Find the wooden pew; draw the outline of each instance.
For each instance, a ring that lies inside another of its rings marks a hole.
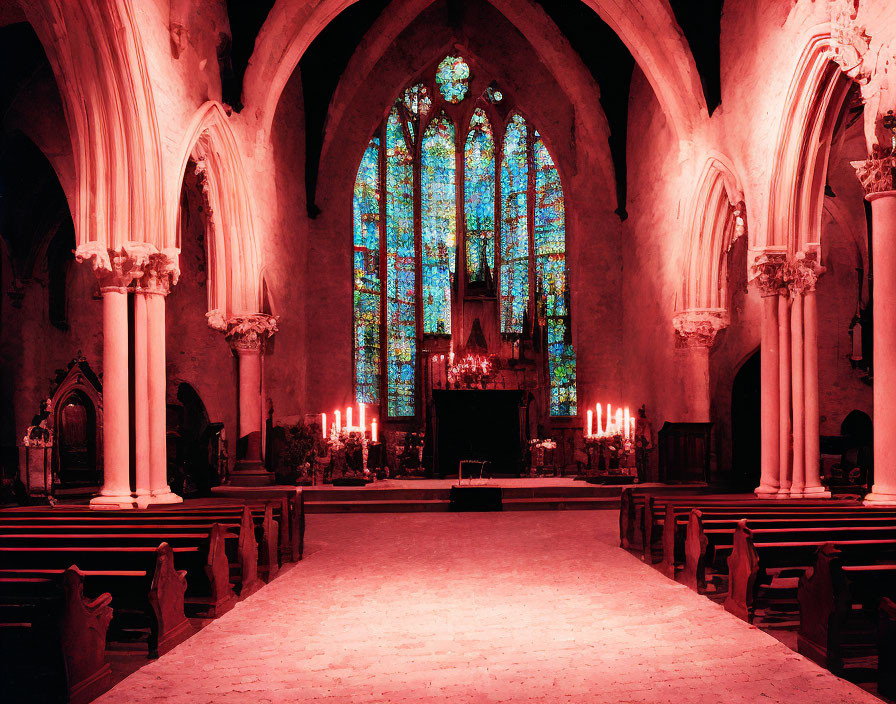
[[[165,542],[155,548],[124,548],[115,552],[105,552],[99,558],[91,552],[98,548],[80,548],[89,562],[102,562],[104,566],[91,564],[92,569],[79,570],[82,586],[92,593],[109,593],[115,612],[115,623],[121,622],[127,613],[140,615],[148,628],[148,656],[154,658],[170,650],[195,632],[185,614],[186,572],[174,569],[175,553],[186,548],[173,548]],[[12,578],[49,578],[64,579],[65,570],[53,565],[59,564],[58,551],[48,555],[46,549],[32,548],[35,558],[29,559],[30,565],[0,569],[0,576]]]
[[[704,589],[706,585],[705,573],[707,567],[718,561],[716,551],[725,556],[732,549],[734,532],[740,518],[746,518],[751,529],[762,530],[776,529],[790,531],[803,528],[829,529],[861,527],[889,529],[896,528],[896,513],[889,512],[885,513],[862,509],[848,511],[815,509],[811,511],[782,507],[776,512],[740,512],[730,515],[694,509],[689,513],[684,551],[685,555],[684,568],[680,576],[682,583],[697,591]],[[663,569],[668,558],[664,555]]]
[[[67,568],[58,580],[35,576],[0,577],[0,692],[5,703],[67,701],[73,704],[86,704],[107,690],[110,684],[111,668],[105,660],[106,634],[112,614],[110,594],[102,594],[94,599],[84,598],[83,575],[74,567]]]
[[[786,531],[771,529],[750,530],[747,519],[740,519],[733,536],[733,548],[728,559],[729,585],[724,605],[727,610],[748,622],[752,621],[759,586],[768,582],[769,569],[783,567],[804,571],[811,565],[816,551],[825,543],[832,542],[839,546],[848,546],[851,555],[858,562],[872,563],[882,551],[896,550],[896,529],[885,529],[869,527],[822,529],[809,528]]]
[[[878,695],[896,700],[896,602],[886,597],[880,601],[878,627],[879,631],[878,650]]]
[[[144,518],[124,515],[114,522],[104,520],[91,522],[90,518],[60,522],[54,515],[46,519],[37,518],[24,522],[7,523],[0,519],[0,545],[16,545],[21,536],[43,535],[42,544],[51,544],[54,535],[60,540],[80,536],[84,539],[94,536],[111,535],[130,535],[141,538],[152,535],[155,539],[155,545],[166,539],[173,545],[179,544],[180,535],[196,537],[197,532],[207,537],[214,525],[206,517],[185,522],[176,514],[170,517],[146,522]],[[239,565],[233,577],[242,598],[256,591],[261,585],[258,576],[259,551],[255,535],[255,527],[249,508],[244,506],[239,523],[220,523],[227,533],[225,537],[225,546],[229,563]]]
[[[798,651],[838,675],[843,673],[845,656],[860,647],[867,654],[877,650],[877,613],[880,600],[885,597],[896,597],[896,551],[882,552],[874,564],[852,564],[849,547],[826,543],[818,551],[813,570],[805,572],[799,579],[798,598],[800,609],[800,624],[798,634]],[[856,642],[856,636],[865,636],[864,642]],[[858,620],[857,615],[866,617]]]

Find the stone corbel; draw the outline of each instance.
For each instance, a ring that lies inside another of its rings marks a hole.
[[[798,252],[783,268],[783,279],[791,296],[801,295],[809,291],[814,291],[818,277],[826,270],[818,263],[816,253]]]
[[[726,310],[688,310],[674,314],[673,323],[676,333],[676,343],[678,347],[711,347],[714,343],[717,333],[728,326],[730,322]]]
[[[143,268],[143,275],[137,283],[137,290],[146,294],[154,294],[166,296],[170,292],[170,288],[178,282],[180,273],[178,262],[178,251],[174,249],[167,249],[160,252],[154,251],[148,255],[146,263]]]
[[[763,252],[756,259],[751,268],[758,288],[762,297],[779,295],[786,286],[784,279],[784,269],[787,255],[783,252]]]
[[[97,277],[102,291],[109,290],[118,290],[125,292],[135,278],[143,277],[143,269],[148,259],[150,246],[143,243],[128,243],[117,250],[107,247],[102,243],[94,241],[80,244],[75,251],[75,258],[78,263],[90,262]]]
[[[245,314],[231,317],[226,321],[225,336],[228,342],[235,351],[263,351],[265,341],[278,331],[278,325],[279,317],[265,314]]]
[[[867,195],[889,191],[896,190],[896,155],[890,149],[875,145],[872,149],[871,157],[864,161],[856,161],[850,162],[855,169],[858,177]]]

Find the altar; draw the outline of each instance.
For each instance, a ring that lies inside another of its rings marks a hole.
[[[522,448],[526,442],[523,433],[526,426],[526,393],[520,390],[434,389],[432,393],[434,409],[433,475],[438,476],[457,477],[460,460],[488,461],[485,472],[494,476],[520,476],[523,468]]]

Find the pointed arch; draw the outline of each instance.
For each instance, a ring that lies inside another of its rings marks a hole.
[[[168,208],[166,216],[167,229],[179,244],[180,193],[185,172],[190,162],[194,163],[208,204],[207,221],[207,243],[209,282],[209,315],[212,322],[239,314],[262,312],[261,259],[255,232],[247,178],[236,140],[221,103],[209,101],[200,108],[191,120],[180,152],[182,156],[176,179],[171,180],[167,200]]]
[[[770,183],[767,226],[753,248],[773,248],[791,253],[819,248],[825,183],[832,138],[837,119],[850,86],[850,81],[833,60],[834,54],[829,23],[814,29],[798,61],[786,98],[779,128]]]
[[[745,232],[744,194],[730,160],[720,154],[713,154],[707,160],[702,170],[694,193],[687,235],[688,247],[685,264],[685,271],[676,307],[677,311],[716,311],[727,315],[727,254],[735,240]]]
[[[116,250],[129,241],[145,241],[160,250],[173,248],[163,226],[163,192],[161,147],[152,89],[137,15],[130,0],[84,0],[80,2],[22,3],[22,8],[39,37],[56,77],[71,138],[78,186],[74,201],[76,241],[79,247],[91,243]]]

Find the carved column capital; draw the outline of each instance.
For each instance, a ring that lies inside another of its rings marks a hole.
[[[791,296],[801,295],[809,291],[814,291],[818,277],[826,270],[818,263],[815,253],[798,252],[794,257],[785,264],[783,271],[783,279]]]
[[[729,325],[729,319],[726,310],[688,310],[674,314],[673,323],[676,333],[676,347],[712,347],[718,331]]]
[[[784,269],[786,261],[786,254],[776,252],[770,253],[766,252],[758,257],[752,267],[755,277],[756,284],[762,297],[779,295],[786,286],[784,279]]]
[[[118,250],[109,248],[103,243],[93,241],[78,245],[75,254],[75,258],[78,263],[90,262],[99,282],[101,291],[113,291],[126,292],[134,279],[143,276],[143,268],[146,263],[151,245],[143,243],[132,242],[124,245]]]
[[[278,331],[277,323],[280,317],[263,314],[244,314],[231,317],[226,320],[224,332],[228,342],[235,351],[263,351],[265,341]]]
[[[144,294],[167,295],[171,286],[176,285],[179,279],[180,272],[178,264],[178,250],[163,250],[162,252],[154,251],[149,254],[143,267],[143,274],[137,282],[137,291]]]
[[[896,190],[896,157],[891,150],[874,145],[870,158],[864,161],[856,161],[850,162],[854,168],[867,196],[875,193]]]

